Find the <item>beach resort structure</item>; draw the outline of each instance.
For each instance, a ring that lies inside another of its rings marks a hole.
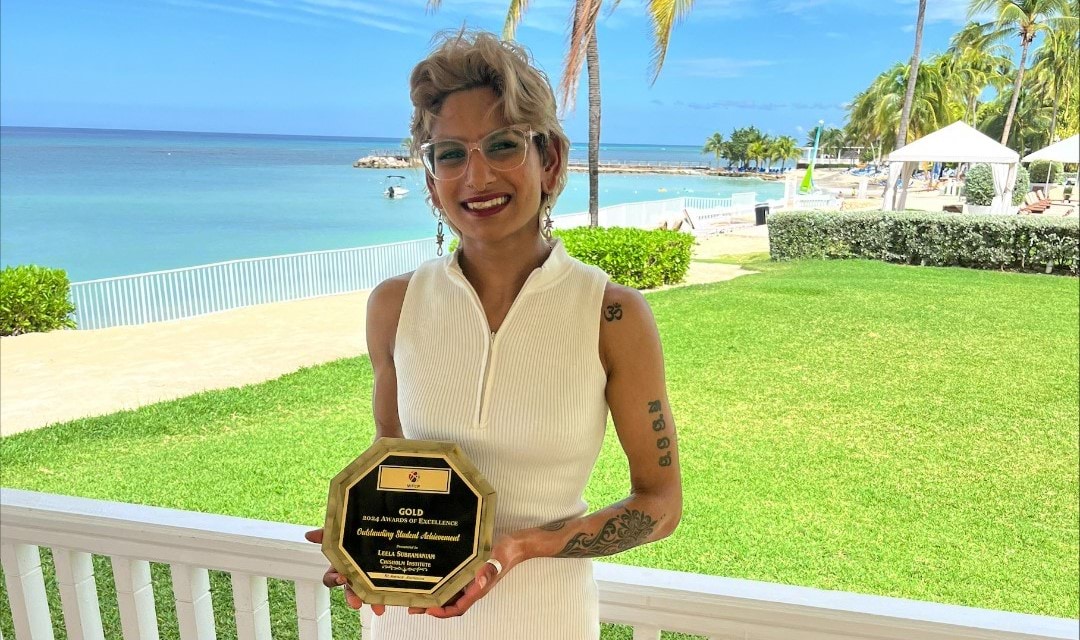
[[[993,169],[994,197],[988,213],[1003,214],[1015,211],[1011,204],[1019,163],[1019,154],[961,121],[957,121],[889,154],[888,163],[889,169],[882,211],[904,210],[913,172],[920,161],[963,163],[988,163]]]

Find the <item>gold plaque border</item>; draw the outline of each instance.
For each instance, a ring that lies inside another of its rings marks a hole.
[[[352,589],[365,603],[401,606],[428,607],[442,606],[472,580],[477,570],[491,557],[496,495],[494,489],[466,457],[456,443],[396,438],[380,438],[366,451],[331,480],[324,530],[326,534],[322,546],[323,553],[345,578]],[[390,455],[406,455],[444,459],[479,497],[480,508],[474,533],[476,542],[474,553],[436,586],[423,589],[376,589],[341,546],[345,519],[345,497],[349,489]]]

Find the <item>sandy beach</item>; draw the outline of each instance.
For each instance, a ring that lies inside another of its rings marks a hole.
[[[137,326],[81,331],[58,331],[0,338],[0,435],[4,436],[64,421],[107,414],[210,390],[263,382],[306,367],[367,353],[364,334],[367,291],[348,294],[250,307],[195,318]],[[768,251],[766,227],[750,227],[702,240],[695,248],[695,258]],[[736,265],[692,262],[685,285],[723,281],[749,273]]]

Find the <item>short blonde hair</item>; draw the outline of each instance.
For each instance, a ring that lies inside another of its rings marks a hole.
[[[447,97],[454,92],[476,88],[491,88],[500,99],[500,105],[505,121],[514,124],[526,124],[539,134],[536,139],[542,161],[546,161],[553,144],[561,151],[562,164],[554,189],[542,199],[541,210],[553,205],[566,184],[569,141],[557,118],[556,101],[547,76],[534,65],[527,50],[514,42],[501,40],[489,32],[460,30],[436,34],[432,53],[414,67],[410,79],[410,96],[414,109],[411,125],[411,154],[418,158],[420,145],[429,140],[434,121]]]

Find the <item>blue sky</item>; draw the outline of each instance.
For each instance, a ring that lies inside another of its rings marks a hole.
[[[434,31],[463,25],[501,31],[507,0],[444,0],[438,13],[427,12],[423,0],[5,0],[0,7],[0,125],[47,126],[358,136],[405,137],[410,111],[406,79],[413,64],[426,54]],[[774,135],[790,134],[801,140],[820,118],[837,127],[844,122],[843,105],[890,64],[910,58],[917,0],[698,0],[688,18],[675,28],[663,73],[652,87],[648,82],[650,34],[643,1],[625,0],[603,18],[598,35],[601,59],[602,141],[609,143],[701,144],[710,133],[752,124]],[[557,85],[565,49],[570,0],[532,0],[517,35]],[[924,36],[924,55],[945,50],[949,38],[965,20],[967,0],[931,1]],[[584,71],[576,111],[567,114],[565,125],[572,140],[584,142],[588,130]]]

